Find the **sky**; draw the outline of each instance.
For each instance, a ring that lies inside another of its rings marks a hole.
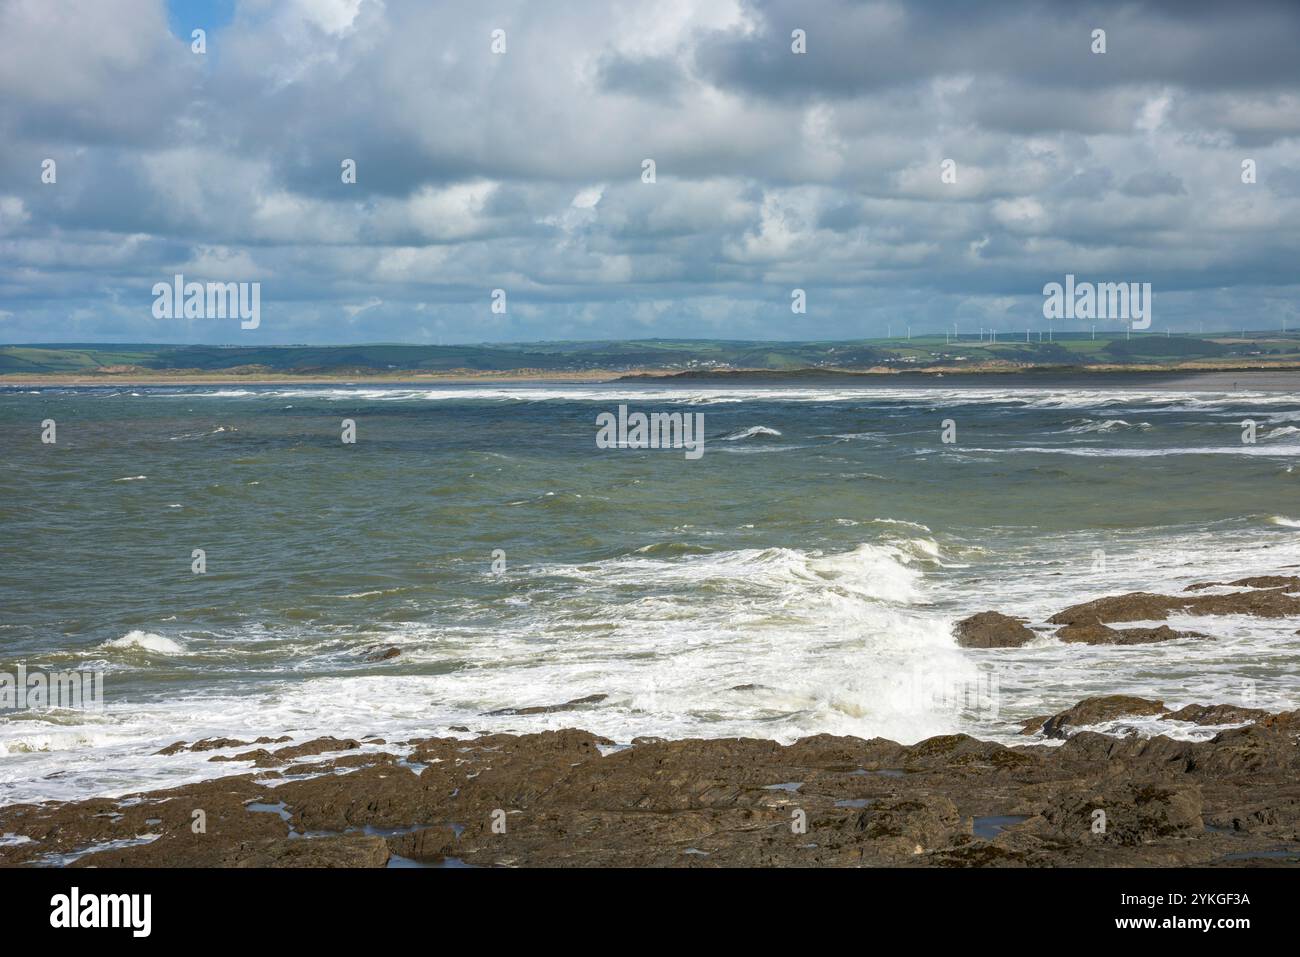
[[[821,340],[988,328],[1010,333],[1045,328],[1043,286],[1073,273],[1079,281],[1152,283],[1152,331],[1300,328],[1300,2],[905,3],[838,0],[548,0],[541,2],[378,0],[0,0],[0,342],[437,343],[664,337]],[[260,283],[260,324],[251,330],[228,318],[156,318],[154,286],[180,273],[187,281]],[[1062,320],[1055,329],[1123,328],[1119,321]],[[792,312],[792,290],[805,290],[806,312]],[[355,162],[355,182],[344,182],[344,161]]]

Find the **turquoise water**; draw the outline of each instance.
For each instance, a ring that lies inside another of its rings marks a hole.
[[[1017,720],[1102,692],[1144,693],[1174,703],[1217,700],[1294,707],[1300,702],[1298,623],[1231,618],[1187,623],[1219,640],[1097,650],[1043,639],[1027,648],[979,653],[956,648],[949,631],[957,617],[991,608],[1041,621],[1070,602],[1124,590],[1160,590],[1300,565],[1300,396],[1290,393],[1086,389],[707,387],[604,385],[61,389],[0,391],[0,668],[103,669],[106,710],[0,714],[0,801],[106,793],[243,770],[195,756],[151,757],[161,745],[211,735],[401,735],[582,726],[624,743],[637,735],[795,737],[820,731],[906,740],[955,731],[1011,739]],[[596,416],[622,404],[633,410],[703,412],[706,451],[697,462],[672,449],[597,449]],[[486,716],[487,711],[554,704],[592,695],[606,698],[562,713]],[[41,444],[42,420],[56,420],[57,443]],[[340,442],[342,419],[356,421],[356,444]],[[1257,443],[1241,443],[1244,418],[1257,422]],[[206,574],[191,571],[193,549],[205,550]],[[945,418],[956,426],[956,443],[940,441]],[[365,660],[392,646],[398,657]]]

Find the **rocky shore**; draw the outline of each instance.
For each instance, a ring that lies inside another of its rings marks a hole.
[[[162,791],[60,804],[0,807],[0,865],[93,867],[702,866],[1048,867],[1293,866],[1300,864],[1300,710],[1277,713],[1229,704],[1191,704],[1174,711],[1162,702],[1110,694],[1023,723],[1024,745],[1010,746],[952,734],[905,746],[888,740],[818,735],[785,745],[758,739],[678,740],[637,739],[625,746],[582,730],[470,735],[468,727],[447,728],[448,736],[389,742],[375,736],[294,743],[289,737],[173,743],[159,755],[213,751],[210,761],[245,763],[247,772]],[[1111,644],[1213,636],[1154,628],[1115,629],[1116,622],[1160,621],[1175,612],[1296,617],[1300,579],[1292,575],[1195,584],[1176,597],[1137,593],[1075,605],[1033,629],[1022,620],[989,611],[957,623],[957,642],[976,649],[1021,644],[1046,636]],[[1203,726],[1207,738],[1189,741],[1150,731],[1151,722]],[[497,714],[576,712],[601,695],[560,704],[508,709]]]
[[[249,773],[126,798],[0,808],[0,862],[6,865],[139,866],[768,866],[1263,866],[1300,864],[1300,713],[1264,714],[1229,706],[1194,706],[1171,713],[1158,702],[1118,696],[1090,699],[1045,720],[1030,732],[1065,742],[1009,747],[954,734],[904,746],[884,739],[814,736],[787,746],[754,739],[638,741],[628,748],[581,730],[422,739],[398,743],[327,738],[299,744],[213,740],[166,749],[245,750],[212,758],[248,762]],[[1245,721],[1204,741],[1109,735],[1074,728],[1132,715],[1215,723]]]

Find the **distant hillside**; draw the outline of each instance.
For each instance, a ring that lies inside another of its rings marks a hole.
[[[153,376],[190,375],[269,376],[393,376],[426,374],[683,372],[687,371],[839,369],[848,370],[1005,369],[1041,367],[1150,367],[1211,368],[1300,364],[1300,335],[1253,332],[1244,334],[1200,336],[1137,335],[1132,337],[1057,334],[1045,341],[1004,338],[996,342],[971,337],[949,342],[942,336],[827,342],[778,342],[715,340],[649,340],[439,346],[392,344],[340,346],[220,346],[45,344],[0,346],[0,375]]]

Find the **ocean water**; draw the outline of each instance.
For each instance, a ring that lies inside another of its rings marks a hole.
[[[625,743],[638,736],[750,736],[786,740],[821,732],[910,741],[956,731],[1012,742],[1020,721],[1104,692],[1276,708],[1300,706],[1300,622],[1231,617],[1170,620],[1216,637],[1123,648],[1061,645],[1047,631],[1025,648],[975,652],[955,646],[954,620],[988,608],[1041,621],[1071,603],[1114,592],[1179,590],[1190,583],[1300,568],[1300,394],[1080,387],[956,388],[937,382],[921,387],[585,385],[15,389],[0,390],[0,669],[103,670],[105,709],[0,712],[0,802],[114,794],[247,770],[200,755],[153,756],[164,744],[208,736],[384,736],[582,727]],[[679,450],[597,449],[596,416],[622,404],[631,410],[704,412],[705,455],[693,462]],[[606,698],[564,713],[489,716],[493,710],[555,704],[594,694]],[[357,443],[340,442],[342,419],[356,421]],[[1243,445],[1241,421],[1256,421],[1258,442]],[[39,441],[44,419],[57,422],[57,443]],[[206,574],[191,571],[193,549],[205,550]],[[940,441],[945,418],[956,424],[956,443]],[[399,657],[367,662],[367,655],[393,646]],[[1212,732],[1159,722],[1178,736]]]

